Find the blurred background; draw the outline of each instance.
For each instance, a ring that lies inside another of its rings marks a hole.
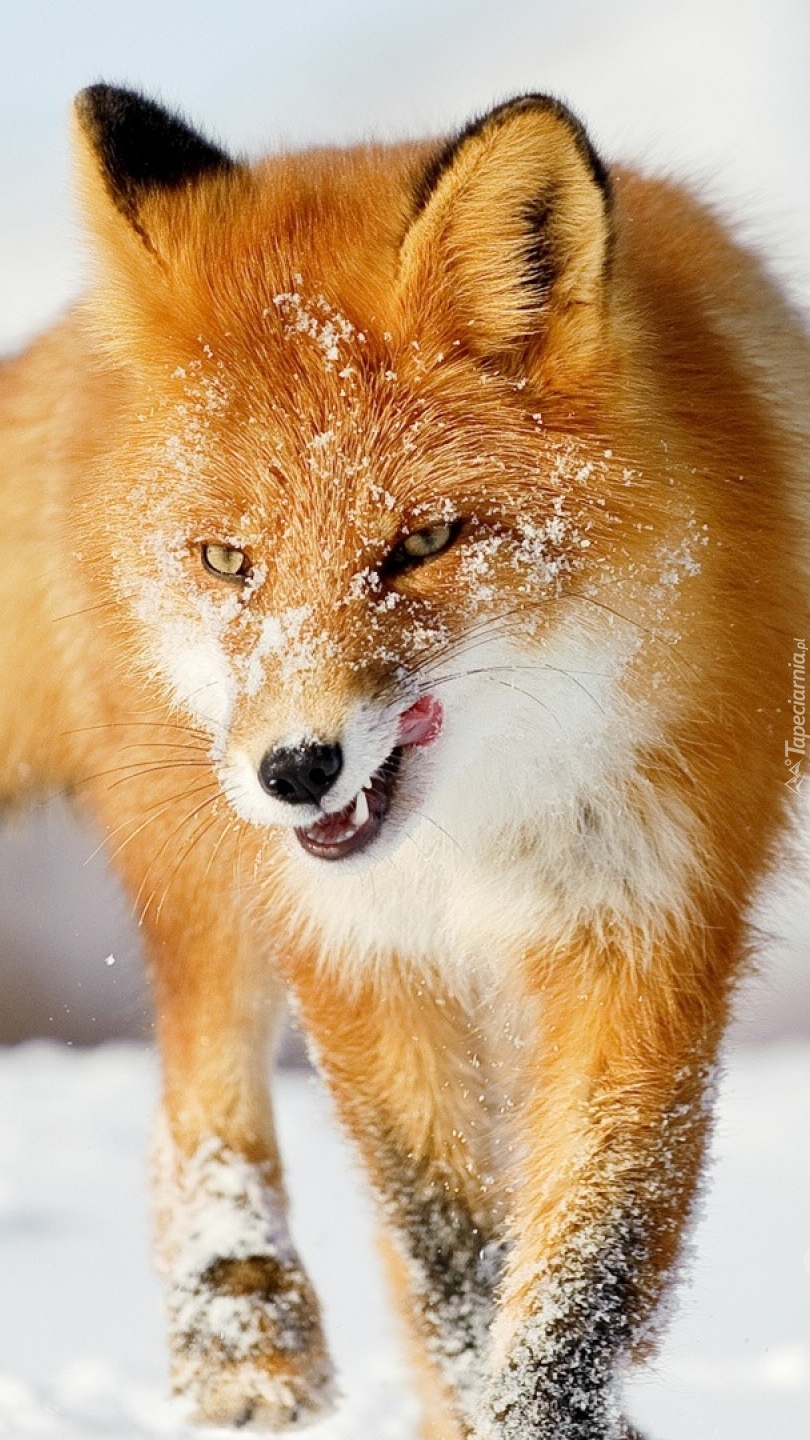
[[[227,5],[185,0],[3,0],[0,9],[0,125],[4,136],[0,241],[0,352],[19,347],[81,291],[84,253],[72,201],[68,114],[73,93],[97,79],[134,85],[180,109],[229,149],[253,155],[278,147],[446,132],[500,99],[524,90],[548,90],[565,99],[586,122],[602,154],[694,180],[735,222],[744,237],[764,250],[799,304],[810,305],[810,4],[805,0],[428,0],[230,0]],[[0,830],[0,1042],[43,1033],[77,1044],[149,1032],[149,1008],[141,977],[137,928],[89,829],[77,823],[62,802],[51,801]],[[740,1004],[737,1038],[764,1040],[810,1034],[810,872],[806,845],[754,907],[763,935],[760,970],[750,981]],[[810,837],[810,810],[805,804],[801,828]],[[32,724],[54,723],[54,717],[31,717]]]

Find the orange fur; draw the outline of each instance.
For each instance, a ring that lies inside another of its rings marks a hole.
[[[278,1427],[318,1412],[330,1390],[316,1301],[291,1245],[262,1063],[285,976],[386,1213],[396,1277],[425,1373],[431,1433],[474,1433],[483,1440],[601,1440],[630,1434],[614,1399],[622,1362],[648,1348],[698,1184],[707,1132],[709,1075],[750,942],[744,919],[754,888],[775,861],[788,819],[786,772],[794,647],[808,632],[807,338],[761,267],[684,188],[616,168],[609,177],[571,115],[539,96],[503,105],[451,142],[317,151],[238,166],[138,98],[94,86],[77,107],[83,193],[99,267],[87,301],[0,373],[5,558],[0,577],[4,674],[17,677],[0,702],[0,802],[61,787],[98,820],[144,922],[164,1069],[164,1135],[156,1156],[157,1204],[176,1382],[204,1419]],[[293,813],[267,762],[327,793]],[[204,569],[214,546],[243,570],[229,580]],[[231,1237],[205,1251],[207,1204]],[[212,1303],[227,1306],[228,1327],[211,1333]],[[316,848],[341,831],[333,859]]]

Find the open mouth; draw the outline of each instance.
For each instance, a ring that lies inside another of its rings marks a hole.
[[[405,750],[428,745],[436,739],[441,729],[443,716],[441,704],[430,695],[420,699],[400,716],[395,746],[367,783],[342,811],[323,813],[311,826],[295,829],[296,838],[304,850],[311,855],[324,860],[340,860],[366,849],[378,836],[388,813],[395,792]]]
[[[367,847],[379,833],[389,809],[401,764],[403,749],[397,746],[372,776],[368,785],[341,811],[324,814],[309,827],[296,829],[295,834],[303,849],[320,859],[333,860],[344,858]]]

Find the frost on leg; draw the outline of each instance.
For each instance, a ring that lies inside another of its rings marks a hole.
[[[194,1420],[275,1430],[311,1423],[331,1407],[333,1371],[322,1339],[317,1300],[293,1247],[287,1227],[285,1199],[268,1168],[246,1161],[215,1136],[202,1143],[192,1156],[182,1158],[162,1127],[155,1144],[153,1171],[158,1218],[160,1264],[166,1281],[173,1387],[188,1403]]]
[[[686,981],[654,995],[648,977],[644,1008],[638,1002],[638,978],[617,963],[591,980],[545,986],[546,1034],[542,1037],[538,1076],[523,1117],[527,1165],[511,1224],[514,1241],[492,1338],[491,1372],[475,1440],[633,1440],[634,1431],[621,1412],[620,1386],[627,1367],[654,1347],[661,1302],[676,1276],[685,1228],[691,1217],[709,1129],[714,1057],[722,1020],[722,974],[708,977],[720,999],[712,1011],[705,1002],[699,973],[689,976],[682,951],[672,957]],[[697,960],[711,959],[695,947]]]
[[[413,1323],[419,1332],[422,1347],[459,1416],[469,1422],[480,1400],[484,1364],[494,1310],[495,1292],[502,1266],[502,1248],[493,1238],[492,1220],[483,1213],[474,1214],[451,1172],[439,1163],[417,1167],[380,1147],[377,1155],[379,1192],[390,1228],[391,1242],[400,1255],[399,1279],[403,1280]]]
[[[619,1225],[610,1239],[585,1230],[574,1237],[568,1253],[555,1257],[555,1265],[535,1278],[536,1302],[533,1311],[513,1337],[486,1397],[485,1418],[478,1433],[489,1440],[592,1440],[632,1440],[634,1433],[622,1416],[619,1389],[622,1365],[634,1348],[632,1315],[633,1275],[645,1262],[641,1237],[632,1226]]]

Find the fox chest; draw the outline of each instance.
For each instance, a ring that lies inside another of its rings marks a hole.
[[[533,952],[565,949],[588,922],[596,930],[647,932],[655,927],[656,919],[679,913],[685,905],[694,853],[689,841],[689,817],[680,813],[670,798],[645,788],[640,802],[633,771],[609,765],[595,752],[587,776],[559,766],[515,789],[499,812],[488,786],[477,794],[465,776],[380,865],[363,873],[345,875],[287,854],[286,877],[295,917],[306,931],[316,936],[324,961],[348,972],[400,962],[444,973],[452,984],[502,971]]]

